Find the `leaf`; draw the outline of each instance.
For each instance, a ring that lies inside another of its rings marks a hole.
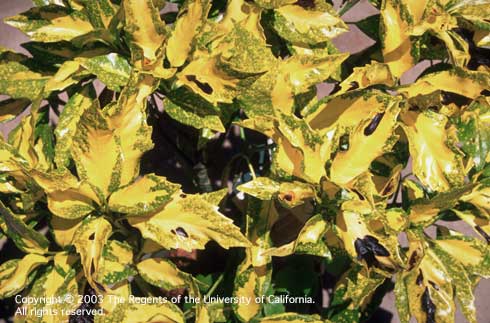
[[[463,168],[461,155],[450,146],[452,139],[445,129],[447,118],[443,115],[430,110],[426,110],[419,113],[408,111],[401,115],[402,126],[409,140],[409,145],[410,153],[413,159],[413,172],[421,182],[431,190],[444,192],[453,187],[462,186],[464,179]]]
[[[154,63],[162,50],[163,43],[166,37],[165,25],[161,20],[158,10],[154,6],[152,0],[146,0],[142,1],[136,0],[125,0],[121,2],[124,10],[124,29],[129,36],[132,55],[133,59],[138,61],[144,58],[150,61],[146,65]]]
[[[274,140],[278,147],[273,159],[273,169],[281,178],[290,178],[293,176],[301,178],[310,183],[318,183],[321,177],[325,175],[325,164],[329,156],[324,143],[318,132],[312,130],[304,120],[291,116],[282,115],[280,118],[260,117],[249,119],[239,123],[240,126],[261,132]]]
[[[56,143],[55,150],[55,162],[59,168],[68,166],[71,155],[71,150],[73,142],[73,138],[77,130],[78,123],[80,122],[80,119],[87,109],[88,109],[94,104],[95,92],[92,86],[88,85],[70,97],[59,117],[58,125],[55,130]]]
[[[398,78],[405,72],[415,65],[416,61],[412,54],[412,45],[409,36],[409,26],[414,23],[414,18],[407,7],[407,2],[403,1],[397,2],[393,0],[383,0],[381,8],[380,32],[380,36],[382,43],[382,50],[384,61],[389,67],[394,76]]]
[[[272,53],[271,49],[267,45],[263,38],[256,35],[252,30],[248,30],[241,24],[236,24],[232,30],[227,34],[224,37],[219,43],[216,50],[220,52],[220,62],[225,70],[230,72],[230,74],[235,74],[247,76],[266,72],[276,63],[276,59]]]
[[[270,249],[265,252],[267,255],[283,257],[293,254],[305,254],[323,257],[329,259],[332,257],[331,253],[323,239],[330,225],[324,220],[322,215],[318,214],[308,219],[295,240],[282,246]]]
[[[460,211],[453,209],[452,210],[458,217],[469,225],[484,239],[489,243],[490,239],[490,220],[486,218],[478,216],[474,214],[470,211]]]
[[[238,80],[224,73],[218,66],[218,57],[201,57],[194,60],[184,67],[182,71],[177,74],[177,86],[185,85],[195,93],[199,95],[214,105],[221,103],[231,103],[234,97]]]
[[[113,53],[102,56],[98,56],[86,59],[87,60],[80,60],[80,64],[90,72],[93,74],[111,90],[119,92],[123,86],[127,85],[131,71],[131,67],[125,58],[116,53]]]
[[[110,0],[86,0],[82,2],[87,12],[87,16],[94,27],[98,29],[108,28],[114,15],[116,14],[117,8],[112,4]]]
[[[461,200],[473,204],[479,211],[480,209],[481,214],[487,218],[490,218],[490,209],[488,205],[490,198],[490,186],[487,180],[483,182],[483,183],[475,186],[472,191],[465,195],[461,197]]]
[[[164,98],[164,108],[166,113],[173,119],[179,122],[193,127],[197,129],[208,129],[219,132],[225,132],[225,128],[219,116],[215,111],[207,111],[201,106],[196,103],[195,108],[192,110],[188,109],[184,106],[180,106],[176,104],[167,98]]]
[[[123,161],[123,156],[120,139],[110,127],[108,120],[99,109],[98,102],[94,101],[92,105],[83,112],[77,125],[77,129],[73,138],[73,151],[72,155],[76,164],[78,173],[81,179],[86,181],[92,185],[99,191],[101,195],[107,197],[109,193],[114,191],[119,187],[121,179],[121,165]]]
[[[303,7],[299,4],[284,5],[274,10],[274,18],[273,27],[278,34],[285,39],[293,43],[308,44],[316,44],[327,41],[347,31],[348,29],[344,22],[337,15],[335,11],[329,4],[319,1],[313,1],[312,8],[308,7]]]
[[[407,272],[402,274],[401,279],[397,284],[405,284],[398,288],[401,297],[406,297],[408,301],[410,312],[418,320],[431,320],[435,322],[453,322],[455,309],[453,297],[456,296],[467,319],[471,322],[476,322],[476,317],[473,292],[473,285],[471,275],[481,275],[485,276],[489,274],[487,267],[488,248],[481,242],[472,238],[461,236],[454,231],[451,236],[442,236],[434,240],[428,239],[409,233],[410,251],[408,257],[410,266]]]
[[[352,74],[340,83],[341,91],[336,92],[336,96],[340,95],[348,91],[354,83],[359,89],[363,89],[373,85],[381,84],[392,88],[395,84],[395,78],[392,74],[389,65],[384,63],[379,63],[373,60],[371,63],[361,67],[354,67]]]
[[[32,281],[33,277],[32,272],[39,266],[48,262],[48,259],[40,255],[34,254],[29,254],[21,259],[15,259],[7,261],[0,266],[0,299],[11,297],[21,291]]]
[[[437,219],[438,214],[444,210],[454,207],[459,199],[465,200],[465,196],[470,196],[473,189],[476,189],[477,184],[467,184],[459,188],[456,188],[448,192],[442,192],[430,199],[418,198],[412,203],[409,215],[409,219],[412,224],[416,226],[427,226],[435,222]]]
[[[133,250],[129,244],[115,240],[110,240],[103,248],[99,264],[98,270],[96,274],[95,280],[99,283],[105,286],[113,286],[121,283],[128,278],[137,274],[137,271],[133,263]]]
[[[73,297],[76,302],[61,301],[55,302],[40,302],[37,304],[30,303],[24,304],[24,308],[27,308],[25,316],[16,315],[16,321],[23,322],[36,322],[41,318],[35,313],[50,313],[54,315],[44,314],[42,318],[42,322],[51,323],[59,322],[59,320],[69,320],[69,313],[76,310],[78,306],[78,297],[81,297],[77,283],[77,276],[78,272],[76,267],[77,256],[68,254],[63,252],[55,253],[53,264],[48,266],[46,270],[35,280],[29,292],[26,296],[41,299],[55,299],[62,300],[68,295]]]
[[[342,276],[335,286],[334,293],[332,301],[332,305],[337,305],[345,302],[349,303],[348,308],[354,310],[360,308],[365,309],[372,300],[373,295],[378,287],[386,280],[386,277],[374,273],[368,274],[364,267],[357,265],[352,265]]]
[[[8,18],[4,21],[8,24],[20,30],[28,35],[33,41],[54,42],[64,40],[68,41],[93,31],[93,28],[88,19],[84,14],[78,11],[74,11],[68,8],[55,5],[46,6],[33,8],[19,15]]]
[[[140,230],[143,236],[156,242],[165,248],[170,249],[182,249],[188,251],[195,249],[204,249],[206,243],[210,240],[214,240],[219,244],[226,249],[230,247],[243,247],[250,244],[241,233],[238,227],[233,224],[232,220],[227,218],[217,211],[217,207],[207,203],[198,195],[188,195],[181,193],[176,193],[172,198],[171,202],[167,204],[164,208],[143,217],[128,217],[129,223]]]
[[[458,94],[472,99],[478,97],[486,89],[490,88],[490,75],[487,73],[479,71],[472,71],[456,67],[450,70],[432,73],[431,73],[420,78],[414,83],[400,88],[399,92],[411,98],[421,95],[426,95],[441,90]]]
[[[337,215],[335,225],[335,230],[342,241],[343,241],[345,250],[349,253],[351,257],[369,268],[376,267],[389,272],[400,267],[401,263],[397,239],[395,235],[387,235],[375,232],[368,217],[374,212],[366,201],[347,201],[342,204],[342,209]]]
[[[120,173],[119,178],[120,186],[126,185],[133,181],[139,174],[140,166],[140,159],[145,152],[153,148],[153,143],[151,139],[151,128],[147,123],[147,116],[146,112],[147,104],[147,98],[154,90],[158,83],[151,75],[133,73],[128,84],[122,91],[118,100],[117,104],[109,106],[104,110],[110,129],[113,129],[113,135],[124,139],[117,143],[121,152],[122,158],[125,161],[118,165]]]
[[[315,323],[329,323],[329,321],[321,319],[319,315],[307,315],[303,314],[293,313],[286,312],[286,313],[277,314],[270,316],[261,318],[259,321],[261,323]]]
[[[389,106],[393,106],[394,101],[396,102],[393,97],[376,90],[368,90],[364,91],[355,91],[332,97],[327,97],[303,112],[306,121],[312,129],[318,132],[324,138],[326,149],[325,155],[329,155],[339,148],[346,148],[343,142],[349,135],[359,124],[371,122],[380,113],[387,110]]]
[[[84,77],[88,76],[89,73],[82,68],[79,62],[73,61],[65,61],[60,67],[54,76],[49,79],[45,86],[45,92],[59,91],[63,90],[71,85],[79,83]]]
[[[18,248],[26,252],[43,253],[48,250],[49,240],[42,234],[38,232],[30,226],[25,223],[19,215],[13,213],[4,203],[0,201],[0,226],[5,234],[10,238],[11,238]]]
[[[180,186],[167,181],[165,177],[158,176],[154,174],[147,174],[138,179],[133,183],[116,191],[110,196],[108,204],[112,211],[134,215],[144,215],[153,212],[169,203],[176,192],[180,190]]]
[[[490,103],[488,99],[481,96],[471,103],[467,108],[463,110],[461,115],[455,125],[457,129],[457,135],[462,145],[461,149],[469,156],[471,157],[477,171],[480,171],[484,168],[486,159],[490,152],[490,118]]]
[[[192,279],[190,275],[181,271],[169,260],[161,258],[149,258],[142,261],[137,264],[138,272],[143,279],[150,284],[168,291],[181,288],[186,288]]]
[[[34,100],[40,95],[45,84],[49,77],[31,69],[29,65],[30,62],[24,57],[12,59],[9,59],[8,54],[12,53],[0,53],[0,94],[8,95],[15,99],[22,99],[22,98]]]
[[[167,58],[173,67],[179,67],[183,65],[191,52],[196,35],[201,31],[206,22],[209,11],[211,7],[211,1],[206,0],[204,1],[194,1],[186,2],[184,6],[180,9],[182,14],[179,17],[175,23],[175,27],[167,42],[166,53]]]
[[[264,200],[268,200],[273,199],[280,189],[280,183],[277,182],[267,177],[259,177],[237,187],[238,190],[246,193],[260,199]]]
[[[15,118],[23,112],[27,108],[29,104],[29,100],[23,99],[8,99],[0,102],[0,123],[7,122]]]
[[[336,154],[331,166],[330,173],[330,177],[332,181],[339,185],[344,185],[351,181],[356,177],[368,170],[371,163],[377,158],[385,153],[390,152],[398,137],[395,133],[397,126],[397,120],[400,112],[399,101],[394,99],[390,105],[382,112],[378,112],[371,120],[367,120],[357,125],[349,135],[348,150],[343,149]]]
[[[112,226],[108,221],[101,217],[97,218],[87,218],[80,227],[78,227],[73,237],[72,243],[80,255],[85,276],[93,289],[100,290],[99,286],[95,282],[95,278],[100,269],[101,260],[103,253],[104,246],[107,244],[108,239],[112,232]]]
[[[59,246],[63,247],[67,247],[72,245],[73,238],[75,233],[82,224],[82,219],[76,219],[72,220],[59,217],[55,215],[51,215],[50,225],[54,240]]]
[[[294,101],[295,96],[307,92],[315,85],[327,79],[338,70],[339,66],[347,57],[345,54],[338,54],[332,55],[324,52],[316,55],[310,54],[295,55],[285,60],[277,62],[276,66],[272,66],[269,71],[260,77],[249,87],[248,83],[238,96],[239,103],[245,110],[249,117],[262,116],[277,116],[281,113],[288,115],[292,114],[295,102]]]
[[[177,323],[184,323],[184,317],[182,312],[176,305],[169,302],[152,304],[138,304],[127,302],[116,305],[115,309],[111,314],[95,315],[94,322],[97,323],[158,323],[162,322]]]

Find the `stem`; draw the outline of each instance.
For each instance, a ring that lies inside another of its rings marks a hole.
[[[221,273],[217,279],[213,284],[206,294],[205,297],[209,297],[216,289],[222,281],[224,278],[224,273],[225,272]]]

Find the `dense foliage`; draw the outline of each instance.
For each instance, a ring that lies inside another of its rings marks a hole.
[[[31,41],[22,45],[31,55],[0,49],[0,93],[8,97],[0,102],[0,120],[20,122],[7,138],[0,141],[0,231],[20,252],[0,265],[0,299],[20,294],[37,298],[72,295],[78,301],[26,306],[46,311],[43,317],[30,311],[15,316],[15,322],[69,322],[78,318],[65,310],[92,308],[100,310],[93,318],[96,322],[334,322],[362,322],[370,317],[393,282],[400,322],[408,322],[413,315],[419,323],[453,323],[456,300],[469,322],[476,322],[473,289],[481,277],[490,277],[490,53],[490,0],[370,0],[379,12],[354,24],[376,42],[361,53],[351,55],[338,51],[331,40],[350,29],[340,17],[359,1],[344,1],[339,9],[322,0],[186,0],[34,0],[35,7],[5,21],[28,35]],[[142,162],[148,154],[158,152],[157,128],[168,139],[179,154],[193,156],[195,173],[183,179],[193,187],[184,190],[180,184]],[[228,166],[222,169],[222,182],[211,181],[206,171],[216,157],[210,149],[238,129],[243,148],[236,154],[228,153]],[[195,303],[188,301],[143,304],[128,301],[133,296],[248,297],[252,302]],[[430,65],[414,83],[401,85],[400,77],[424,60]],[[253,301],[263,296],[309,296],[314,303]],[[318,100],[317,85],[326,81],[335,86],[329,95]],[[217,270],[204,270],[206,263],[224,262]],[[455,230],[466,226],[475,233],[467,236]]]

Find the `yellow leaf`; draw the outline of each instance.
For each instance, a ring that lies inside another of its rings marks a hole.
[[[382,84],[392,88],[395,84],[395,78],[392,74],[389,65],[384,63],[379,63],[373,60],[371,63],[361,67],[354,67],[352,74],[347,78],[340,83],[341,90],[335,93],[336,97],[346,92],[351,88],[353,84],[357,85],[359,89],[366,88],[373,85]]]
[[[410,98],[414,98],[418,95],[427,95],[439,90],[451,92],[470,98],[476,98],[486,89],[490,88],[490,74],[480,71],[473,71],[455,67],[454,69],[440,72],[432,73],[420,78],[413,84],[400,88],[399,92],[406,95]]]
[[[338,214],[336,218],[336,231],[338,235],[344,243],[344,247],[351,257],[364,264],[369,268],[373,266],[384,270],[391,271],[401,266],[401,260],[398,248],[398,243],[396,235],[386,235],[375,232],[371,227],[369,217],[374,211],[367,201],[353,201],[347,201],[342,204],[342,209]]]
[[[167,57],[172,66],[179,67],[183,65],[191,51],[194,39],[206,21],[208,13],[211,7],[211,2],[207,0],[203,1],[195,0],[197,1],[186,2],[185,6],[181,9],[183,13],[177,20],[175,24],[175,28],[167,42],[166,51]]]
[[[106,117],[101,113],[96,100],[91,107],[86,109],[80,118],[76,132],[73,138],[73,151],[72,156],[76,163],[78,174],[82,180],[85,180],[92,185],[99,191],[101,195],[107,197],[110,192],[114,191],[119,187],[121,178],[121,166],[123,162],[123,156],[121,150],[120,139],[110,127]]]
[[[54,240],[59,246],[64,247],[71,246],[75,233],[82,224],[82,219],[65,219],[52,214],[50,223],[54,237]]]
[[[325,42],[347,31],[348,27],[346,25],[329,4],[321,1],[314,1],[312,8],[306,8],[297,3],[284,5],[274,10],[274,28],[280,36],[294,43],[307,44],[316,44]]]
[[[167,181],[165,177],[161,177],[154,174],[147,174],[137,180],[133,183],[115,192],[110,196],[108,204],[112,211],[134,215],[139,215],[155,211],[170,202],[172,195],[179,190],[180,186]]]
[[[227,75],[218,68],[218,57],[200,57],[189,63],[181,72],[177,74],[178,80],[176,84],[180,86],[184,85],[188,87],[193,91],[201,96],[211,103],[215,105],[219,103],[231,103],[235,95],[236,88],[238,81],[236,78]]]
[[[318,315],[307,315],[303,314],[293,313],[285,312],[287,313],[276,314],[262,318],[258,321],[261,323],[329,323],[329,321],[323,319]]]
[[[399,104],[399,100],[393,100],[390,106],[384,111],[375,115],[373,119],[362,122],[349,134],[348,150],[339,151],[332,162],[330,173],[330,177],[333,182],[339,185],[345,185],[356,177],[368,170],[372,162],[381,155],[390,151],[398,138],[394,133],[397,126],[397,119],[400,112]]]
[[[63,299],[68,295],[73,297],[74,302],[44,302],[23,304],[26,309],[26,316],[17,314],[15,317],[15,322],[37,322],[42,319],[42,323],[49,323],[68,322],[70,318],[68,314],[78,308],[79,289],[77,282],[77,274],[75,266],[78,257],[74,255],[70,255],[64,252],[58,252],[54,257],[54,264],[35,280],[27,296],[39,299]]]
[[[135,73],[131,77],[127,86],[123,89],[116,105],[109,106],[104,112],[107,116],[108,123],[114,134],[120,138],[125,138],[118,143],[120,147],[123,161],[120,166],[120,186],[126,185],[133,181],[139,174],[141,156],[153,147],[153,143],[151,139],[151,128],[147,123],[147,117],[146,113],[147,103],[147,97],[150,96],[158,84],[156,79],[148,75]]]
[[[49,42],[55,42],[65,40],[69,41],[79,36],[81,36],[94,30],[87,17],[80,12],[71,10],[64,7],[56,6],[51,6],[47,7],[41,7],[33,8],[25,12],[20,15],[11,17],[6,20],[6,23],[23,31],[34,41]]]
[[[48,259],[40,255],[34,254],[28,254],[23,258],[10,260],[4,263],[0,267],[0,299],[10,297],[23,290],[30,281],[32,279],[31,272],[41,265],[47,263]]]
[[[162,47],[166,36],[165,25],[160,18],[159,12],[154,6],[152,0],[123,0],[122,5],[124,10],[125,30],[130,37],[131,43],[135,48],[132,50],[133,60],[140,61],[146,58],[150,62],[143,65],[148,65],[155,62],[162,53]],[[142,50],[142,57],[137,53]]]
[[[99,265],[101,258],[103,249],[106,244],[108,239],[112,232],[112,226],[108,221],[101,217],[97,218],[90,218],[85,220],[80,227],[78,227],[73,237],[72,243],[75,247],[81,258],[81,261],[86,278],[89,283],[94,289],[99,290],[99,288],[95,283],[95,276],[99,270]]]
[[[409,24],[404,18],[402,11],[407,9],[404,4],[398,4],[393,0],[384,0],[381,9],[381,16],[380,27],[382,42],[382,50],[384,59],[384,63],[387,63],[391,71],[395,77],[399,78],[402,74],[408,70],[416,63],[411,53],[412,45],[409,36]]]
[[[187,287],[192,279],[190,275],[181,271],[169,260],[161,258],[148,258],[138,263],[137,266],[139,273],[143,279],[152,285],[162,288],[168,291],[175,289]]]
[[[409,145],[410,153],[413,159],[413,172],[423,184],[433,191],[446,191],[453,187],[463,185],[464,177],[462,159],[461,155],[453,150],[448,145],[452,140],[445,129],[447,121],[446,117],[430,110],[426,110],[419,113],[409,111],[402,114],[402,126],[409,140]]]
[[[173,196],[171,201],[162,209],[145,216],[139,217],[128,217],[129,223],[140,230],[143,236],[156,242],[167,249],[182,249],[189,251],[196,249],[204,249],[206,243],[210,240],[214,240],[224,248],[249,246],[249,243],[232,221],[217,211],[217,207],[206,202],[198,195],[187,195],[182,193],[178,193]]]

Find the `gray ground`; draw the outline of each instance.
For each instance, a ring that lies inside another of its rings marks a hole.
[[[334,41],[341,51],[354,53],[360,51],[372,43],[371,39],[364,35],[354,26],[350,24],[351,30]],[[490,323],[490,280],[482,280],[476,288],[476,297],[477,317],[479,323]],[[26,53],[19,45],[29,39],[25,35],[0,21],[0,46]],[[374,323],[400,323],[394,305],[394,293],[389,293],[385,297],[381,306],[382,310],[378,314],[372,321]],[[31,0],[0,0],[0,18],[8,17],[23,11],[31,7]],[[354,22],[376,13],[376,9],[369,5],[367,0],[361,0],[359,4],[342,17],[348,22]],[[421,63],[402,77],[402,82],[407,83],[412,82],[425,67],[423,63]],[[0,130],[5,136],[16,123],[17,119],[7,124],[0,124]],[[471,229],[461,224],[457,225],[458,230],[470,235],[474,234]],[[458,309],[455,322],[460,323],[467,322]],[[328,85],[318,87],[327,90]]]

